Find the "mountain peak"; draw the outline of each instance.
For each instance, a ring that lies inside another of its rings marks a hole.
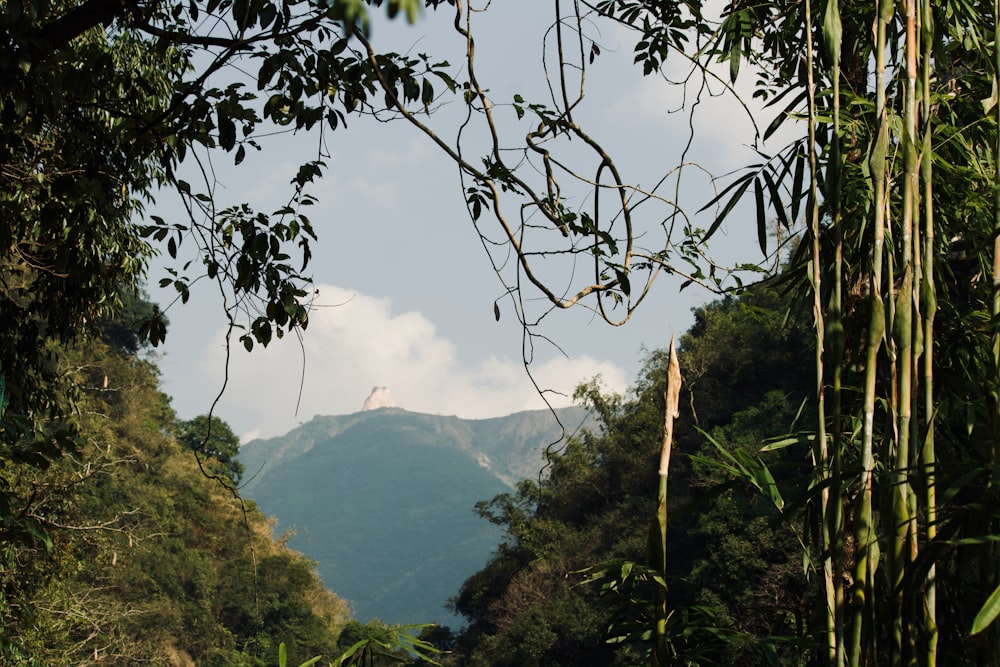
[[[384,386],[375,386],[368,397],[363,404],[362,411],[368,411],[382,408],[393,407],[397,407],[395,402],[388,387]]]

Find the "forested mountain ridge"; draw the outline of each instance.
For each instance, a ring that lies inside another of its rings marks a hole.
[[[287,542],[315,559],[325,584],[350,601],[360,619],[378,618],[391,623],[436,622],[453,625],[459,620],[443,607],[465,578],[484,564],[499,542],[500,530],[475,515],[475,504],[512,488],[508,480],[525,476],[538,477],[547,447],[559,442],[564,430],[549,411],[530,411],[494,419],[466,420],[457,417],[414,413],[396,408],[382,408],[350,415],[317,417],[281,437],[244,444],[239,457],[248,474],[244,492],[279,521],[279,529],[295,531]],[[585,408],[563,408],[556,412],[567,429],[575,429],[588,418]]]
[[[751,484],[734,482],[715,462],[726,459],[706,440],[705,432],[729,452],[759,450],[767,438],[789,432],[810,390],[802,353],[809,345],[807,330],[774,292],[759,287],[740,298],[724,299],[697,310],[695,324],[680,340],[679,356],[685,376],[669,486],[668,579],[671,641],[679,659],[691,664],[759,664],[771,653],[784,664],[800,664],[810,652],[808,633],[812,595],[794,531]],[[549,477],[522,481],[514,491],[480,504],[480,513],[504,529],[504,541],[488,565],[465,582],[453,604],[470,625],[452,639],[452,664],[479,667],[533,667],[649,664],[652,590],[639,573],[647,558],[647,537],[657,498],[657,464],[663,428],[666,351],[655,351],[629,396],[607,395],[595,384],[581,387],[577,396],[597,414],[601,424],[570,439],[567,448],[551,455]],[[804,489],[806,447],[801,443],[764,456],[782,487]],[[626,579],[624,561],[637,564]]]
[[[346,603],[322,587],[311,562],[273,539],[269,522],[251,503],[244,503],[219,481],[205,476],[218,468],[214,458],[202,454],[200,465],[192,451],[174,436],[186,430],[171,410],[168,397],[159,390],[156,366],[137,353],[139,345],[122,345],[115,334],[137,343],[126,331],[106,326],[106,341],[94,340],[58,354],[62,371],[74,374],[81,391],[76,419],[78,432],[68,455],[32,471],[3,468],[2,480],[24,518],[38,522],[37,538],[6,545],[0,581],[7,605],[0,614],[4,665],[216,665],[220,667],[271,664],[284,641],[293,660],[338,653],[337,638],[350,618]]]
[[[808,306],[764,284],[696,310],[696,324],[681,338],[677,354],[683,375],[669,480],[664,635],[672,658],[686,665],[825,665],[825,627],[816,610],[824,605],[822,555],[808,546],[814,519],[808,507],[826,488],[812,481],[816,404],[810,385]],[[466,581],[452,604],[469,626],[445,642],[453,651],[446,664],[467,667],[601,667],[656,663],[651,656],[658,572],[650,568],[650,525],[655,525],[659,451],[664,428],[667,351],[654,351],[629,396],[607,395],[597,385],[581,386],[577,396],[594,411],[601,425],[583,431],[550,457],[550,474],[542,480],[525,480],[515,489],[479,506],[481,514],[504,529],[503,542],[487,566]],[[928,557],[946,564],[936,575],[941,634],[936,638],[947,664],[990,664],[979,659],[987,645],[969,638],[981,605],[974,594],[981,566],[972,553],[981,540],[977,537],[962,543],[936,543],[913,557],[917,566],[926,567]],[[957,489],[947,513],[954,534],[981,529],[982,488],[969,481],[969,470],[979,465],[963,431],[966,417],[960,410],[941,420],[951,458],[938,479]],[[879,557],[876,597],[869,602],[889,618],[892,584],[885,580],[885,556]],[[853,490],[843,503],[849,508],[860,501],[858,460],[852,456],[844,472]],[[889,664],[888,624],[876,626],[882,634],[873,664]],[[939,335],[966,335],[963,325],[950,321]],[[886,521],[886,508],[877,510],[874,521]]]
[[[512,487],[520,479],[536,476],[545,462],[544,452],[548,445],[557,446],[564,434],[572,433],[588,423],[588,410],[580,407],[561,408],[555,411],[558,422],[549,410],[526,411],[503,417],[479,419],[463,419],[459,417],[413,413],[397,407],[391,407],[345,415],[327,416],[319,415],[282,436],[249,441],[240,447],[239,458],[247,473],[242,488],[250,492],[265,479],[273,468],[304,455],[319,443],[334,441],[340,434],[356,425],[381,416],[407,414],[430,430],[446,437],[452,447],[471,456],[504,483]]]

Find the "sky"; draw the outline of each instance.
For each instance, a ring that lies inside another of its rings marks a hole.
[[[551,313],[536,330],[546,337],[529,350],[531,377],[524,366],[524,335],[468,215],[455,167],[430,140],[403,122],[380,123],[367,119],[349,119],[349,127],[328,137],[328,172],[312,193],[320,200],[308,214],[319,233],[310,270],[318,291],[308,330],[247,354],[235,340],[227,363],[224,319],[218,297],[202,283],[189,303],[170,307],[168,340],[157,354],[165,390],[182,420],[207,413],[221,393],[214,411],[245,440],[280,435],[319,414],[346,414],[358,411],[374,386],[388,386],[399,407],[418,412],[483,418],[571,403],[574,386],[598,376],[609,391],[625,392],[640,369],[647,350],[661,348],[692,324],[692,308],[714,297],[695,286],[679,292],[680,279],[661,276],[649,297],[625,326],[612,327],[581,307]],[[648,186],[677,163],[688,136],[686,115],[667,113],[678,106],[678,90],[632,66],[632,40],[618,28],[594,25],[603,51],[587,72],[588,93],[577,117],[614,152],[628,181]],[[544,31],[552,23],[550,2],[491,3],[489,11],[477,16],[479,75],[495,99],[543,94],[546,88],[542,62]],[[297,165],[317,153],[317,137],[283,135],[263,142],[264,150],[250,155],[237,171],[225,166],[225,157],[216,158],[223,198],[273,210],[284,201]],[[691,157],[716,176],[753,161],[753,124],[734,102],[719,97],[699,107]],[[373,40],[376,48],[444,54],[460,76],[461,46],[447,27],[448,17],[428,14],[415,24],[376,22]],[[711,251],[726,261],[760,261],[754,222],[745,215],[723,225]],[[681,203],[691,214],[714,196],[709,177],[687,178],[680,194]],[[446,137],[453,137],[461,118],[461,100],[447,98],[429,121]],[[172,295],[155,287],[168,262],[160,258],[150,269],[150,296],[166,306]],[[177,204],[164,197],[151,211],[169,220],[178,215]],[[551,274],[557,278],[567,267],[555,265]]]

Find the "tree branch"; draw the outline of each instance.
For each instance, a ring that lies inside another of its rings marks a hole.
[[[89,0],[71,9],[60,17],[38,30],[32,40],[36,46],[45,46],[44,56],[48,56],[64,47],[75,38],[100,25],[107,26],[117,19],[131,13],[138,14],[142,3],[131,3],[124,0]]]

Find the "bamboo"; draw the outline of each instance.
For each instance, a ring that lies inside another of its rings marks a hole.
[[[832,378],[831,405],[831,419],[832,427],[830,489],[827,500],[827,514],[830,558],[832,570],[835,640],[833,663],[838,667],[843,667],[845,654],[844,622],[844,543],[842,454],[843,450],[842,393],[842,379],[845,338],[843,318],[843,225],[841,200],[843,169],[841,150],[840,62],[842,31],[838,0],[828,0],[824,22],[828,53],[831,63],[833,129],[829,161],[827,167],[827,203],[830,209],[831,231],[834,247],[832,286],[826,322],[826,338],[830,352],[828,362]]]
[[[825,621],[826,651],[828,663],[837,665],[837,653],[836,600],[827,516],[830,489],[826,485],[829,475],[829,456],[826,429],[825,400],[825,380],[823,360],[825,337],[821,289],[822,283],[820,245],[820,219],[818,186],[819,176],[816,129],[818,118],[816,106],[816,88],[814,70],[814,49],[812,33],[813,20],[811,0],[805,0],[807,50],[808,122],[808,156],[810,168],[810,195],[809,228],[812,236],[810,281],[813,294],[817,415],[817,429],[813,449],[815,477],[814,484],[821,487],[819,509],[819,528],[823,557],[824,607],[822,614]]]
[[[869,278],[870,310],[864,382],[860,504],[855,529],[856,555],[852,604],[853,612],[849,665],[856,667],[874,660],[875,649],[872,628],[866,628],[866,619],[871,618],[871,606],[874,594],[874,571],[877,564],[877,546],[874,523],[873,501],[874,449],[874,418],[878,356],[885,330],[885,316],[882,289],[884,233],[889,204],[887,193],[888,141],[889,132],[886,105],[886,30],[894,11],[892,0],[879,0],[875,40],[876,111],[878,126],[876,143],[869,162],[873,181],[874,197],[874,212],[872,262]]]
[[[923,309],[924,444],[921,455],[924,473],[926,533],[927,541],[932,542],[937,536],[936,457],[934,435],[935,415],[933,381],[933,364],[934,320],[937,308],[934,268],[934,232],[932,126],[930,117],[931,53],[934,30],[930,1],[922,0],[922,71],[924,130],[921,164],[921,176],[923,188],[923,276],[921,298]],[[926,663],[928,667],[936,667],[938,636],[936,601],[936,564],[932,563],[927,574],[924,598],[924,629],[926,637]]]
[[[890,650],[890,665],[903,665],[910,653],[909,638],[910,626],[905,617],[904,580],[913,545],[910,480],[913,391],[913,344],[914,228],[913,223],[918,173],[915,147],[916,127],[916,95],[917,61],[915,0],[906,3],[906,79],[902,141],[905,164],[903,184],[901,230],[901,264],[902,276],[896,307],[896,334],[898,349],[896,455],[891,477],[893,502],[891,511],[894,534],[891,551],[892,627]]]

